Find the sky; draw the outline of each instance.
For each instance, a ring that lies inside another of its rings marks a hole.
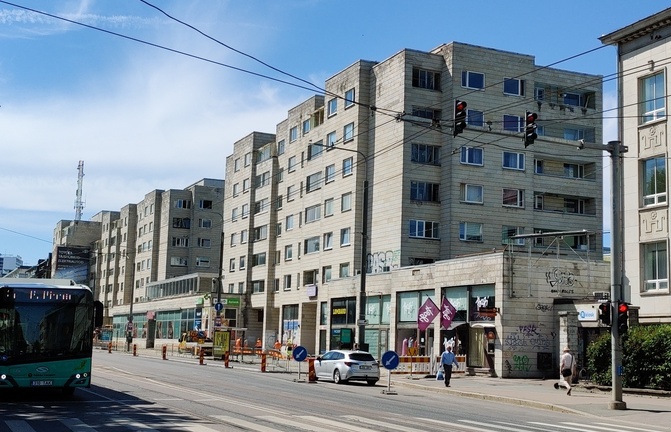
[[[85,0],[0,0],[0,254],[22,256],[25,265],[34,265],[51,251],[53,230],[59,220],[74,220],[79,161],[84,161],[82,221],[104,210],[118,211],[127,204],[140,202],[146,193],[156,189],[181,189],[203,178],[225,178],[225,157],[232,153],[233,143],[254,131],[274,133],[276,125],[287,117],[287,111],[318,92],[307,85],[256,62],[251,57],[323,88],[325,80],[358,60],[383,61],[405,48],[425,51],[455,41],[531,55],[539,66],[554,64],[556,68],[610,77],[616,70],[616,48],[602,47],[599,37],[670,7],[666,2],[615,0],[510,3],[497,0],[482,0],[476,4],[449,0],[425,0],[419,3],[394,0],[285,0],[281,1]],[[604,108],[616,107],[615,81],[604,80]],[[604,141],[617,139],[616,118],[605,118]],[[609,159],[605,159],[605,209],[609,209]],[[609,232],[610,218],[604,218],[604,231]]]

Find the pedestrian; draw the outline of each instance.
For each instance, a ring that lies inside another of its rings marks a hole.
[[[455,355],[452,351],[452,345],[447,345],[446,349],[442,354],[440,363],[444,370],[444,378],[445,386],[448,387],[450,386],[450,382],[452,370],[454,364],[458,369],[459,365]]]
[[[570,353],[570,349],[567,345],[564,349],[560,359],[560,368],[561,374],[560,383],[561,384],[562,377],[567,388],[567,395],[571,396],[571,384],[574,366],[575,366],[575,361],[574,356]]]

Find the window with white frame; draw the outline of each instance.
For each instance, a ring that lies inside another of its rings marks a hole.
[[[330,265],[322,267],[322,283],[326,283],[330,281],[332,278],[332,267]]]
[[[211,248],[211,240],[208,238],[198,238],[198,247],[205,248]]]
[[[413,87],[435,90],[440,90],[440,72],[431,71],[413,67],[412,82]]]
[[[563,133],[563,135],[564,139],[573,141],[577,141],[583,139],[585,139],[585,132],[583,129],[571,128],[564,128]]]
[[[410,194],[410,199],[414,201],[436,202],[440,202],[439,185],[438,183],[434,183],[411,181]]]
[[[335,164],[330,164],[332,165],[328,165],[325,169],[325,182],[327,183],[331,182],[335,180],[336,169],[335,168]]]
[[[467,109],[466,123],[470,126],[480,127],[484,127],[485,124],[483,111],[475,110],[471,109]]]
[[[230,236],[230,246],[234,246],[238,244],[238,238],[239,234],[237,233],[232,233]]]
[[[351,157],[344,159],[342,165],[342,173],[343,177],[347,176],[352,174],[353,163],[353,159],[354,158]]]
[[[524,130],[524,118],[519,116],[509,115],[503,115],[503,129],[507,131],[520,132]]]
[[[202,199],[204,200],[199,200],[199,208],[202,209],[212,209],[213,202],[211,201],[213,200],[208,200]]]
[[[240,158],[236,158],[234,162],[234,171],[237,172],[240,170],[241,166],[241,162]]]
[[[295,171],[295,168],[298,162],[297,161],[297,156],[290,156],[288,160],[288,171],[291,172]]]
[[[240,185],[239,183],[235,183],[234,185],[233,183],[233,196],[235,196],[239,195],[240,191]]]
[[[173,256],[172,258],[171,256],[171,266],[187,266],[188,264],[188,259],[184,257],[177,257]]]
[[[353,193],[350,192],[343,194],[341,196],[341,212],[343,212],[351,210],[352,206],[352,194]]]
[[[254,207],[254,214],[258,214],[263,212],[267,212],[269,209],[269,200],[268,198],[264,198],[260,200],[255,202]]]
[[[231,258],[229,261],[229,271],[231,272],[235,271],[236,265],[236,260],[235,258]]]
[[[311,192],[320,189],[322,185],[322,173],[320,170],[319,172],[309,175],[306,179],[306,192]]]
[[[536,174],[543,174],[544,172],[544,162],[545,161],[536,159],[535,162],[535,168],[534,170]]]
[[[465,164],[483,166],[483,148],[463,146],[461,149],[460,159],[460,163]]]
[[[503,188],[502,193],[502,206],[509,207],[524,208],[524,191],[520,189],[507,188]]]
[[[580,179],[584,178],[585,174],[584,165],[577,164],[563,163],[564,173],[564,177]]]
[[[485,74],[471,71],[462,71],[461,84],[462,87],[474,89],[484,89],[485,85]]]
[[[271,176],[269,171],[267,171],[260,174],[255,177],[255,186],[258,188],[266,186],[270,184],[270,182]]]
[[[343,129],[343,141],[346,142],[350,141],[354,139],[354,123],[350,123],[346,125],[345,125]]]
[[[667,202],[667,192],[666,167],[666,159],[663,157],[657,157],[643,161],[642,173],[643,177],[643,192],[642,197],[644,206],[655,205]]]
[[[282,224],[283,223],[280,222],[276,223],[276,236],[278,236],[278,237],[282,235]]]
[[[352,228],[348,227],[340,230],[340,245],[342,246],[346,246],[351,244],[350,233],[351,235],[351,229]]]
[[[210,259],[207,257],[196,257],[196,266],[199,267],[210,267]]]
[[[279,210],[283,208],[283,204],[284,198],[283,200],[283,195],[278,195],[275,201],[276,205],[276,209]]]
[[[288,231],[294,228],[294,215],[292,214],[287,216],[286,215],[285,222],[286,230]]]
[[[310,130],[311,124],[311,120],[309,119],[302,121],[302,132],[304,135],[308,133]]]
[[[337,113],[337,98],[333,98],[328,101],[327,106],[327,117],[331,117]]]
[[[242,207],[242,218],[245,218],[249,216],[249,204],[243,204]]]
[[[417,144],[413,143],[411,147],[411,161],[424,164],[436,165],[440,165],[440,146],[436,146],[423,144]]]
[[[283,289],[286,291],[291,290],[292,286],[292,276],[290,275],[284,275],[283,282]]]
[[[523,80],[512,78],[504,78],[503,87],[503,91],[505,95],[524,96],[525,94],[525,81]]]
[[[172,237],[172,247],[188,248],[189,246],[189,238],[187,237]]]
[[[289,141],[292,142],[296,141],[298,137],[298,128],[299,127],[295,126],[291,128],[289,132]]]
[[[524,234],[524,227],[508,226],[503,225],[502,228],[502,244],[506,245],[510,244],[519,245],[524,245],[524,239],[510,239],[514,236]]]
[[[323,249],[325,250],[329,250],[333,248],[333,234],[332,232],[328,232],[323,235]]]
[[[240,270],[245,269],[246,265],[246,255],[245,257],[244,255],[239,257],[239,268]]]
[[[212,226],[212,220],[210,219],[203,218],[199,218],[199,227],[202,228],[211,228]]]
[[[245,229],[240,232],[240,243],[242,244],[247,243],[248,237],[248,231],[249,230]]]
[[[326,145],[329,147],[334,147],[336,144],[337,140],[337,136],[335,131],[328,133],[326,139]]]
[[[285,150],[285,140],[279,140],[277,144],[277,152],[278,156],[284,154]]]
[[[324,201],[324,217],[332,216],[334,213],[334,200],[333,198],[329,198]]]
[[[268,225],[263,225],[258,227],[254,228],[254,241],[258,241],[267,239],[268,235]]]
[[[341,278],[345,278],[350,276],[350,267],[349,263],[341,263],[339,269],[339,277]]]
[[[287,202],[291,202],[292,201],[296,198],[297,194],[296,189],[296,185],[292,185],[287,187]]]
[[[668,290],[668,250],[666,240],[658,242],[642,244],[643,262],[644,270],[643,281],[643,292],[652,292],[662,290]]]
[[[472,203],[483,204],[483,186],[479,185],[465,184],[461,184],[461,199],[463,202]]]
[[[440,239],[439,230],[439,223],[430,221],[418,220],[409,220],[409,237],[414,238]]]
[[[250,186],[250,179],[246,178],[248,179],[243,179],[242,187],[242,191],[245,192],[249,190]]]
[[[266,263],[266,252],[263,252],[252,255],[252,266],[258,266],[265,265]]]
[[[244,166],[246,167],[250,165],[252,160],[252,154],[251,152],[244,154]]]
[[[321,156],[324,150],[324,147],[321,141],[317,142],[319,143],[313,143],[309,144],[307,154],[307,159],[309,160],[313,160]]]
[[[320,236],[316,236],[306,239],[304,243],[304,253],[306,254],[319,252],[320,248]]]
[[[293,256],[293,245],[286,245],[284,249],[285,259],[285,261],[289,261],[292,260]]]
[[[349,108],[349,107],[354,105],[355,97],[355,90],[356,89],[352,88],[345,92],[344,99],[344,105],[345,109]]]
[[[516,152],[503,151],[502,156],[502,166],[506,169],[521,170],[525,170],[525,154]]]
[[[265,291],[265,280],[254,280],[256,281],[252,281],[253,293],[261,293]]]
[[[564,198],[564,209],[566,213],[581,214],[585,214],[585,200],[580,199],[568,198]]]
[[[463,241],[478,242],[483,242],[483,223],[465,222],[460,222],[459,227],[459,239]]]
[[[641,116],[641,123],[647,123],[658,119],[665,118],[665,102],[666,98],[665,87],[665,80],[664,73],[662,72],[651,76],[646,77],[640,80],[639,97],[639,108]]]
[[[314,205],[306,208],[305,213],[305,219],[306,223],[308,223],[316,221],[320,219],[321,219],[321,204],[317,204],[319,205]]]

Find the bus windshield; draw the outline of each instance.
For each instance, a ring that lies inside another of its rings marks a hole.
[[[41,361],[57,360],[90,356],[92,347],[92,320],[93,316],[92,293],[88,290],[61,288],[37,289],[28,287],[0,287],[0,364],[5,365]]]

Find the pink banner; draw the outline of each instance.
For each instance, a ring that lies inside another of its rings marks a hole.
[[[448,329],[456,314],[457,310],[449,301],[446,297],[443,297],[441,307],[441,326],[446,329]]]
[[[428,298],[421,307],[418,312],[418,327],[420,331],[426,330],[440,312],[438,308],[433,301],[429,298]]]

